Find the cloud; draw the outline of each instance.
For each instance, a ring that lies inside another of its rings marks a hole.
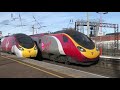
[[[5,25],[9,25],[10,23],[10,21],[8,20],[2,20],[4,21],[0,22],[0,24]]]
[[[87,19],[86,14],[87,16],[86,12],[5,12],[0,12],[0,31],[2,31],[4,35],[5,35],[9,33],[19,33],[32,34],[32,27],[34,24],[36,28],[40,26],[35,22],[35,21],[33,17],[33,15],[40,24],[41,24],[41,26],[48,26],[43,28],[42,28],[37,31],[40,33],[50,31],[57,31],[62,29],[63,28],[68,28],[66,27],[70,26],[74,27],[74,22],[78,19],[82,20],[81,19],[85,20]],[[109,13],[103,16],[103,20],[105,20],[105,22],[112,23],[112,22],[117,24],[117,23],[119,24],[120,22],[118,18],[119,18],[120,14],[120,13],[113,13],[115,12],[111,13],[113,12]],[[89,12],[89,18],[92,19],[97,19],[95,18],[99,19],[100,17],[100,15],[95,12]],[[11,15],[11,13],[12,13],[14,18],[18,18],[19,19],[12,20]],[[70,19],[73,19],[73,24],[68,24],[70,23]],[[21,22],[23,26],[24,25],[28,25],[27,26],[19,27],[17,26],[21,26]],[[19,14],[21,15],[21,19],[22,19],[20,22]],[[7,25],[8,24],[10,25]]]
[[[6,27],[2,27],[0,30],[1,30],[5,33],[7,34],[7,33],[12,31],[14,33],[22,32],[27,33],[25,34],[31,33],[32,25],[36,25],[34,26],[39,27],[35,21],[33,17],[33,15],[36,19],[41,25],[42,26],[48,26],[44,28],[40,28],[42,29],[38,31],[45,32],[50,30],[53,31],[59,30],[65,27],[67,27],[68,24],[70,19],[75,17],[73,16],[75,15],[71,15],[70,12],[6,12],[7,13],[1,13],[2,16],[4,16],[1,20],[0,18],[1,23],[7,24],[9,24],[7,23],[12,24]],[[27,26],[20,28],[22,27],[16,27],[21,25],[20,19],[17,19],[13,21],[10,20],[12,20],[11,15],[11,13],[12,13],[14,18],[19,18],[19,14],[20,14],[22,19],[22,23],[23,25],[27,25]],[[3,31],[3,30],[7,30],[8,31]],[[9,19],[7,20],[5,20],[5,19]],[[3,18],[4,20],[3,22]],[[9,30],[8,28],[9,26]]]

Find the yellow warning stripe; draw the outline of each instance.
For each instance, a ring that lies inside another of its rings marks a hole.
[[[35,69],[46,73],[60,78],[65,78],[63,77],[58,75],[47,71],[41,69],[31,65],[21,62],[11,58],[1,56],[4,58],[6,58],[16,62],[24,65],[27,66],[31,67]]]

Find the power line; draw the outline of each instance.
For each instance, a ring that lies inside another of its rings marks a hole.
[[[73,19],[70,19],[69,24],[68,22],[67,28],[70,28],[68,26],[71,24],[73,24]]]
[[[21,21],[21,25],[22,27],[22,22],[20,13],[19,12],[20,23]]]
[[[38,22],[34,16],[33,17],[35,21],[36,23],[37,21],[37,24],[41,27],[40,23]]]

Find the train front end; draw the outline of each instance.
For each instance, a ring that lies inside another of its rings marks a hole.
[[[77,55],[80,57],[80,61],[87,64],[88,63],[92,63],[90,64],[95,63],[99,61],[99,57],[100,53],[98,49],[95,47],[92,49],[88,49],[83,47],[79,45],[77,47],[80,53],[80,55]]]
[[[17,42],[17,47],[16,51],[15,51],[17,56],[20,57],[30,58],[33,57],[33,58],[37,56],[38,50],[35,43],[34,42],[31,38],[32,37],[30,37],[26,35],[16,35],[16,39],[18,43]]]
[[[20,55],[19,56],[27,58],[28,58],[32,57],[30,58],[35,57],[37,56],[38,49],[37,51],[37,48],[35,44],[34,47],[27,49],[29,48],[22,47],[20,44],[18,48],[20,50],[18,51],[22,54]]]
[[[86,65],[89,64],[87,65],[92,64],[98,62],[99,60],[100,51],[99,51],[97,47],[96,49],[95,43],[88,37],[84,34],[76,31],[73,31],[69,32],[71,31],[66,31],[66,34],[70,35],[68,36],[72,41],[73,42],[75,47],[74,48],[74,54],[75,54],[73,58],[74,58],[75,61],[78,61],[76,62],[82,64]]]
[[[99,48],[96,48],[95,44],[90,38],[85,35],[81,33],[76,33],[76,37],[75,35],[74,40],[77,42],[75,44],[77,48],[80,53],[78,56],[79,59],[80,57],[80,61],[84,63],[84,64],[88,64],[91,63],[89,64],[95,63],[99,61],[99,57],[100,53],[98,49]]]

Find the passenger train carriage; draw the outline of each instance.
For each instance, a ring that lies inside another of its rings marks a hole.
[[[99,61],[99,56],[100,52],[99,51],[96,47],[94,43],[90,38],[83,34],[77,31],[73,30],[62,30],[64,31],[60,31],[50,34],[44,34],[36,35],[32,35],[30,36],[34,39],[33,40],[37,42],[37,45],[40,50],[42,54],[43,59],[44,58],[47,58],[51,60],[60,62],[64,62],[68,64],[69,63],[73,63],[85,65],[90,65]]]
[[[1,39],[1,47],[3,52],[7,52],[12,53],[18,56],[19,57],[36,57],[37,55],[38,50],[37,49],[36,45],[32,39],[31,38],[31,37],[21,33],[17,34],[16,34],[9,36],[5,36],[5,37]]]

